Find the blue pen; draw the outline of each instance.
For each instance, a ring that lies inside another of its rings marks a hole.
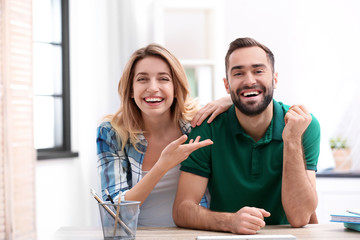
[[[360,209],[358,210],[345,210],[348,212],[353,214],[360,215]]]

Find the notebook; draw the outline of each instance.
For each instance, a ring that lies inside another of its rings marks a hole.
[[[334,222],[345,222],[356,223],[360,223],[360,215],[358,214],[351,213],[349,212],[344,212],[346,213],[336,214],[331,214],[331,221]]]
[[[253,240],[251,239],[260,240],[292,240],[296,239],[296,237],[292,235],[229,235],[227,236],[199,236],[195,239],[200,240],[246,240],[244,239]]]
[[[336,222],[343,222],[345,227],[353,230],[360,231],[360,211],[358,210],[347,210],[347,212],[346,213],[338,214],[331,214],[331,220],[329,221]]]

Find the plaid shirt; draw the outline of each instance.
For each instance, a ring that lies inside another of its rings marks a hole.
[[[145,138],[141,133],[139,136],[140,142],[136,145],[141,152],[136,151],[133,145],[127,142],[123,150],[121,150],[121,141],[119,136],[115,129],[111,126],[110,122],[106,121],[101,123],[97,130],[97,140],[96,138],[97,145],[98,167],[101,179],[102,198],[106,201],[107,197],[104,191],[107,189],[112,197],[116,202],[121,192],[121,200],[124,200],[125,193],[138,183],[142,177],[142,165],[147,146],[147,142]],[[190,123],[180,121],[179,124],[183,133],[187,134],[191,131],[191,127]],[[207,194],[203,198],[199,204],[205,207],[208,207],[209,198]]]

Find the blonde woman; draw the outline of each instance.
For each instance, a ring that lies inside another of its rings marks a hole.
[[[193,126],[197,125],[212,113],[209,123],[218,114],[228,109],[232,103],[230,98],[224,98],[206,106],[195,116],[197,112],[197,104],[189,98],[188,82],[183,68],[178,59],[162,46],[155,44],[151,44],[146,47],[135,51],[126,65],[118,86],[121,103],[119,110],[113,115],[108,115],[98,128],[97,143],[98,167],[101,178],[102,197],[105,201],[107,197],[104,192],[106,188],[114,200],[135,200],[141,202],[138,226],[175,226],[172,217],[172,208],[175,197],[180,172],[179,165],[192,152],[199,148],[213,144],[209,138],[200,142],[200,136],[186,144],[187,136],[191,129],[190,122],[193,118]],[[206,198],[203,203],[206,207]]]

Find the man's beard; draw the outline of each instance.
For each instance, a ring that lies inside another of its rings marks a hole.
[[[258,87],[257,86],[253,87],[248,87],[240,88],[236,90],[236,94],[235,92],[231,90],[230,93],[233,102],[240,112],[248,116],[255,116],[263,112],[271,102],[273,98],[274,87],[274,83],[272,80],[272,84],[270,88],[266,89],[266,88],[262,86]],[[263,92],[263,100],[258,104],[257,105],[255,101],[249,101],[246,103],[241,102],[240,96],[240,92],[243,90],[248,89],[255,89],[255,88],[259,89],[260,88]]]

